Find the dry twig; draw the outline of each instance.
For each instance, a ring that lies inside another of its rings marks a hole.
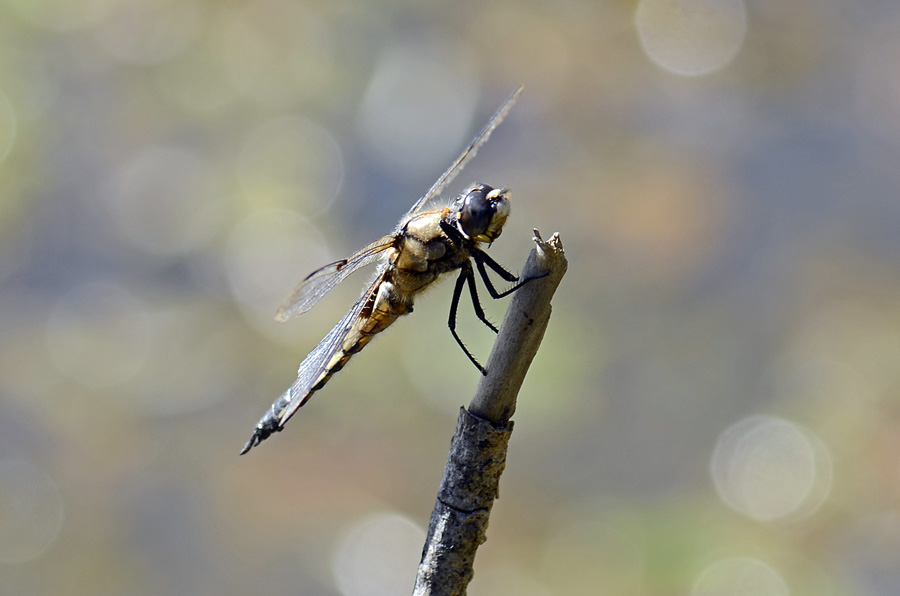
[[[481,380],[468,410],[462,408],[432,515],[415,585],[414,596],[463,596],[473,575],[473,566],[476,549],[485,541],[490,509],[498,494],[499,479],[505,466],[507,446],[513,425],[511,418],[515,410],[517,394],[543,337],[551,312],[550,301],[568,265],[557,233],[545,242],[535,229],[535,247],[521,273],[524,279],[539,278],[526,284],[514,293],[486,367],[486,374]]]

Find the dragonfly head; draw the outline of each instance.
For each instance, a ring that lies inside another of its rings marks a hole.
[[[484,184],[475,184],[457,199],[454,205],[454,210],[456,214],[456,228],[468,238],[478,242],[493,242],[501,233],[510,211],[510,205],[509,198],[511,194],[507,189],[497,189]]]

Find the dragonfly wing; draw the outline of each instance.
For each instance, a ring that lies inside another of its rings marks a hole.
[[[330,370],[329,364],[332,360],[342,349],[344,341],[372,295],[378,288],[383,279],[386,268],[382,268],[373,281],[347,313],[301,363],[298,369],[298,377],[289,390],[290,398],[287,404],[277,415],[279,425],[283,426],[287,421],[309,398],[322,380],[326,378]]]
[[[280,431],[293,414],[326,382],[334,370],[336,357],[342,356],[343,345],[354,324],[361,315],[372,294],[383,280],[387,267],[383,264],[371,284],[351,308],[299,366],[297,378],[289,389],[277,399],[260,419],[251,437],[240,451],[242,455],[274,433]]]
[[[396,244],[397,240],[396,235],[387,235],[372,243],[345,259],[324,266],[314,271],[301,281],[288,298],[281,304],[276,313],[276,320],[285,321],[293,316],[307,312],[326,294],[349,275],[358,269],[374,262],[380,258],[382,252]]]
[[[522,91],[524,87],[520,86],[505,102],[492,117],[483,129],[463,151],[460,155],[433,185],[409,210],[408,215],[420,212],[424,205],[434,198],[440,195],[442,191],[459,173],[476,154],[479,149],[489,138],[494,129],[503,121]]]

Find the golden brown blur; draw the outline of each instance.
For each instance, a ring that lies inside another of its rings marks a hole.
[[[535,226],[547,237],[559,230],[570,262],[545,340],[520,395],[506,473],[469,595],[888,596],[900,590],[900,27],[900,3],[882,0],[667,0],[539,2],[350,2],[167,0],[0,0],[0,594],[22,596],[277,595],[366,596],[409,593],[459,407],[469,401],[479,376],[446,329],[452,282],[431,291],[297,413],[285,430],[242,458],[237,454],[266,408],[294,381],[297,365],[354,301],[368,274],[357,273],[306,315],[278,325],[274,309],[305,274],[386,234],[518,84],[526,88],[510,115],[449,190],[456,194],[475,181],[512,190],[512,216],[489,254],[515,272],[524,264]],[[486,360],[493,338],[462,298],[459,332],[475,355]],[[491,319],[499,323],[507,301],[485,305]]]

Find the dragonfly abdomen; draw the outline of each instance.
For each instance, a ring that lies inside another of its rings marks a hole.
[[[311,392],[319,390],[336,373],[342,369],[352,356],[361,351],[371,340],[374,336],[383,331],[401,316],[412,311],[412,305],[408,300],[398,301],[394,295],[390,282],[385,281],[381,285],[373,301],[373,305],[367,314],[362,314],[353,325],[343,342],[340,350],[336,352],[330,361],[324,368],[322,375],[312,388]]]
[[[276,400],[259,421],[250,440],[246,443],[241,452],[242,455],[274,433],[282,430],[290,414],[303,405],[330,380],[332,376],[343,368],[353,355],[362,350],[369,342],[375,333],[361,332],[350,346],[337,352],[310,389],[299,400],[299,404],[288,413],[291,404],[295,402],[295,386],[291,387]]]

